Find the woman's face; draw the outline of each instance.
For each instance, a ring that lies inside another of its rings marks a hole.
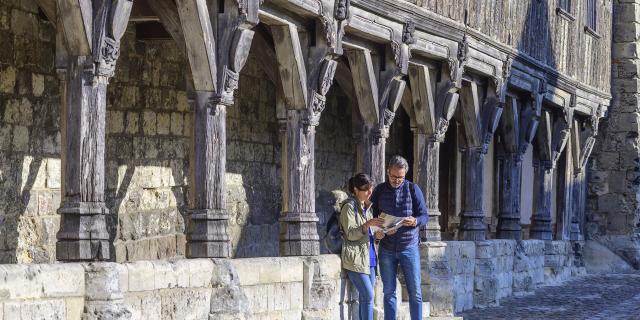
[[[359,201],[362,202],[363,202],[369,199],[372,193],[373,187],[371,186],[363,186],[362,189],[357,187],[355,189],[355,194]]]

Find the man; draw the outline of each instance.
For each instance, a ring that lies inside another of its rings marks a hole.
[[[396,155],[391,158],[387,167],[387,173],[388,181],[380,184],[375,188],[370,199],[374,216],[378,217],[382,212],[399,217],[405,217],[401,227],[395,231],[390,232],[381,240],[378,255],[378,260],[384,295],[384,320],[395,320],[397,311],[396,282],[399,265],[402,269],[408,291],[411,319],[416,320],[422,319],[422,303],[419,244],[419,227],[427,224],[428,216],[423,194],[419,187],[410,181],[404,179],[409,168],[406,159]]]

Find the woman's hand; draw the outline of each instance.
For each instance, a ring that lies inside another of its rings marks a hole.
[[[375,233],[375,238],[376,240],[380,240],[380,239],[384,238],[385,235],[383,231],[381,229],[379,230]]]
[[[403,226],[411,227],[415,227],[417,225],[417,221],[415,217],[411,216],[406,218],[405,218],[403,222],[402,223]]]
[[[369,220],[362,225],[362,229],[363,233],[366,233],[369,227],[373,226],[377,226],[377,227],[381,226],[384,222],[384,219],[378,218],[373,218]]]

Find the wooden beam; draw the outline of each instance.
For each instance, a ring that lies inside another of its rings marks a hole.
[[[536,138],[539,155],[540,159],[544,161],[551,161],[552,153],[552,132],[553,134],[552,125],[552,117],[551,113],[547,110],[543,110],[541,114],[540,123],[537,131]]]
[[[515,97],[510,96],[506,98],[506,103],[504,108],[504,112],[501,118],[500,127],[503,140],[503,146],[506,153],[515,154],[518,150],[520,131],[520,107],[518,99]]]
[[[216,44],[206,0],[177,0],[176,2],[183,32],[185,36],[185,45],[193,76],[194,88],[197,91],[204,91],[215,92],[217,88],[217,82]]]
[[[284,25],[275,25],[270,27],[273,35],[275,50],[279,67],[280,75],[284,91],[285,103],[288,109],[303,110],[307,108],[307,79],[305,61],[302,51],[297,28],[294,24],[288,23]]]
[[[92,54],[93,34],[93,5],[91,0],[57,0],[58,12],[65,12],[61,16],[67,47],[70,55],[77,56],[87,56]]]
[[[482,138],[480,134],[480,130],[481,126],[479,120],[481,116],[480,111],[481,101],[479,88],[475,81],[463,81],[463,85],[461,89],[461,109],[462,121],[464,129],[464,134],[467,147],[480,147],[482,142]]]
[[[346,51],[346,55],[349,61],[355,91],[361,115],[366,124],[373,127],[378,127],[380,120],[379,100],[378,93],[378,87],[371,57],[371,52],[367,49],[351,49]]]
[[[434,99],[434,93],[432,89],[432,83],[429,68],[423,65],[411,65],[409,68],[409,78],[412,95],[413,112],[415,116],[416,125],[423,134],[434,134],[436,130],[437,117]]]
[[[158,17],[160,22],[176,43],[181,52],[186,53],[186,45],[181,22],[180,21],[180,17],[178,13],[178,8],[173,0],[152,0],[147,2],[147,4]]]

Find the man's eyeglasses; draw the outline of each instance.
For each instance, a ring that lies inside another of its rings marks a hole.
[[[397,176],[389,174],[389,178],[390,180],[399,181],[403,181],[405,178],[405,176]]]

